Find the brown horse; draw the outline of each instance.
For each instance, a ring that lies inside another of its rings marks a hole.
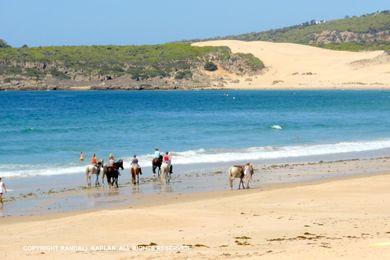
[[[118,188],[119,187],[118,182],[118,178],[120,174],[119,169],[124,169],[123,164],[123,160],[119,160],[112,165],[114,166],[105,166],[103,167],[103,171],[102,182],[104,182],[104,177],[108,178],[107,179],[107,182],[110,188],[114,185]]]
[[[132,177],[132,181],[133,185],[139,184],[139,175],[142,174],[140,168],[134,165],[130,167],[130,173]]]

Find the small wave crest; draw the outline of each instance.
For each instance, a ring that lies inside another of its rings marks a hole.
[[[276,130],[282,130],[283,129],[281,125],[271,125],[270,128]]]
[[[292,158],[310,156],[346,153],[370,151],[390,148],[390,139],[383,140],[356,142],[342,142],[330,144],[299,145],[293,146],[283,146],[277,147],[273,146],[253,147],[238,149],[201,149],[178,152],[172,152],[172,160],[175,165],[180,165],[206,163],[262,160],[284,158]],[[6,177],[15,176],[36,176],[41,175],[45,176],[65,174],[82,174],[87,166],[77,165],[18,165],[2,164],[0,167],[0,176]],[[147,154],[139,156],[140,165],[143,167],[151,166],[152,154]],[[130,165],[130,157],[124,159],[124,165],[127,169]]]

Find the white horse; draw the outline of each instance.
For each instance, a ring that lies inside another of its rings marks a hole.
[[[242,166],[240,165],[236,165],[229,168],[228,175],[229,184],[231,189],[233,189],[233,183],[234,179],[238,178],[240,179],[239,188],[240,190],[241,188],[241,184],[243,189],[249,189],[249,183],[251,182],[254,171],[253,166],[250,164]],[[245,167],[248,167],[249,173],[245,174],[244,169],[245,171]],[[244,184],[244,179],[246,184],[245,186]]]
[[[163,162],[161,166],[161,168],[160,179],[162,183],[169,183],[170,181],[170,165],[168,163],[164,162]]]
[[[100,171],[102,166],[102,163],[100,162],[96,165],[91,164],[86,167],[85,172],[86,179],[88,187],[92,186],[91,185],[91,179],[93,174],[97,175],[96,176],[95,182],[95,186],[99,186],[100,185],[99,180]]]

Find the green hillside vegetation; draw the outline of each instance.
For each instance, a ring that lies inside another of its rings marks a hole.
[[[3,65],[0,66],[0,75],[22,75],[34,78],[42,78],[47,72],[59,79],[69,79],[66,70],[77,71],[78,74],[87,75],[108,75],[115,77],[126,75],[131,75],[132,78],[138,80],[157,77],[161,78],[176,75],[178,79],[184,78],[188,78],[192,75],[190,70],[196,65],[202,65],[209,61],[222,62],[227,61],[235,55],[231,53],[230,49],[226,47],[196,47],[183,43],[170,43],[159,45],[129,46],[71,46],[55,47],[13,48],[4,48],[0,49],[0,60]],[[261,67],[262,63],[252,55],[238,56],[249,66],[255,71]],[[26,66],[27,63],[41,64],[41,67],[33,66]]]
[[[349,43],[331,43],[327,44],[320,44],[316,45],[316,46],[328,49],[346,51],[366,51],[383,50],[389,53],[390,51],[390,43],[385,43],[369,44]]]
[[[368,34],[374,34],[379,32],[390,31],[390,11],[383,11],[356,17],[349,17],[317,24],[314,20],[309,22],[303,23],[299,25],[278,29],[261,32],[254,32],[245,34],[228,36],[219,38],[220,39],[232,39],[248,41],[253,41],[257,40],[277,42],[284,42],[304,44],[311,44],[314,35],[325,31],[348,32],[356,33],[357,35]],[[390,42],[379,40],[375,42],[369,42],[364,40],[364,38],[352,42],[344,43],[316,44],[312,44],[331,49],[350,50],[377,49],[382,49],[389,50],[390,46]]]

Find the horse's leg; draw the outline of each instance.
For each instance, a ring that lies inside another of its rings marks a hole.
[[[239,189],[241,189],[241,184],[244,190],[244,188],[243,179],[244,178],[240,177]]]
[[[95,186],[96,187],[100,185],[99,182],[99,175],[100,174],[96,173]]]
[[[111,177],[112,179],[111,174],[112,173],[107,173],[106,176],[107,183],[110,189],[112,186]]]
[[[116,186],[117,189],[119,186],[118,184],[119,174],[119,170],[115,173],[114,182]]]
[[[159,174],[161,182],[164,183],[165,181],[165,174],[164,170]]]
[[[246,178],[246,189],[247,189],[251,188],[249,187],[250,179],[252,177],[248,176]]]
[[[138,181],[136,181],[139,186],[139,176],[141,172],[141,169],[139,169],[139,171],[137,175],[136,174],[137,180]]]
[[[132,180],[132,184],[135,185],[136,183],[136,175],[135,177],[136,173],[134,171],[133,167],[131,170]]]
[[[229,185],[232,190],[233,188],[233,182],[234,178],[232,176],[231,169],[229,169],[228,176]]]
[[[89,188],[91,185],[91,174],[90,171],[87,175],[87,184]]]
[[[233,178],[229,176],[229,184],[232,191],[233,189],[233,183],[234,179]]]

